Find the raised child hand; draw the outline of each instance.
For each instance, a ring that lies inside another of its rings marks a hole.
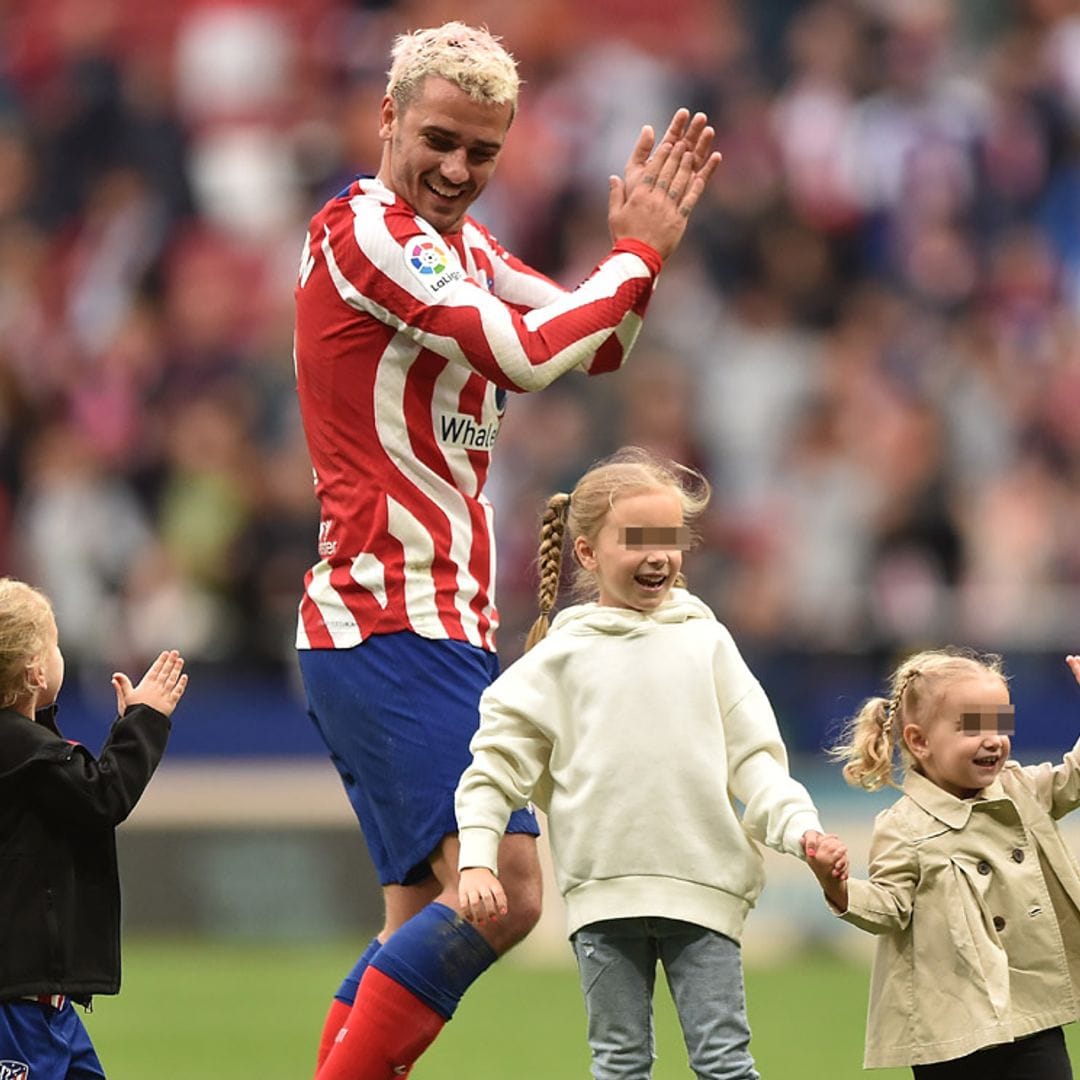
[[[508,906],[504,889],[492,870],[482,867],[462,869],[459,880],[459,903],[462,914],[468,921],[479,924],[488,919],[494,921],[508,913]]]
[[[186,688],[189,677],[182,672],[184,660],[175,649],[161,652],[137,685],[133,686],[127,675],[121,672],[114,673],[111,680],[116,693],[118,715],[122,716],[130,706],[141,704],[147,705],[170,717]]]

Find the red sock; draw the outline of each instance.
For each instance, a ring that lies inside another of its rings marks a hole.
[[[335,997],[332,1001],[325,1020],[317,1054],[316,1075],[322,1066],[335,1043],[339,1031],[347,1023],[352,1006]]]
[[[317,1074],[316,1080],[400,1080],[435,1038],[444,1025],[444,1018],[378,969],[369,967],[363,975],[353,1008],[342,1030],[343,1034],[333,1046]]]

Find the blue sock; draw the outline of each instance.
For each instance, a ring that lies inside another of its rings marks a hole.
[[[497,959],[497,953],[472,925],[447,906],[433,902],[407,922],[388,939],[371,962],[372,966],[403,986],[447,1021],[451,1018],[466,989]]]
[[[382,944],[376,936],[367,946],[348,975],[346,976],[334,997],[342,1002],[351,1006],[354,1002],[361,977],[374,956],[380,949]]]

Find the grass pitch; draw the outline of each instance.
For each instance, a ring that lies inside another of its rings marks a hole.
[[[318,1037],[328,999],[363,943],[257,944],[130,940],[125,943],[124,989],[118,998],[99,998],[86,1023],[111,1080],[310,1080]],[[530,968],[509,958],[488,972],[469,992],[456,1016],[411,1074],[416,1080],[586,1080],[588,1073],[584,1012],[574,968]],[[861,1059],[868,972],[863,966],[831,957],[802,954],[784,966],[748,970],[747,987],[754,1053],[763,1080],[855,1080],[860,1077],[894,1080],[911,1075],[906,1068],[863,1073]],[[691,1076],[673,1007],[660,974],[658,978],[655,1080],[682,1080]],[[1073,1061],[1080,1061],[1080,1034],[1073,1027],[1067,1030]]]

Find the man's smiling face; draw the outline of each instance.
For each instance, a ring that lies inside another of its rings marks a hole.
[[[513,115],[513,105],[478,102],[452,82],[434,75],[425,79],[416,96],[401,108],[390,96],[384,98],[381,110],[380,136],[385,144],[378,178],[441,233],[457,232],[469,207],[483,191],[494,170]]]

